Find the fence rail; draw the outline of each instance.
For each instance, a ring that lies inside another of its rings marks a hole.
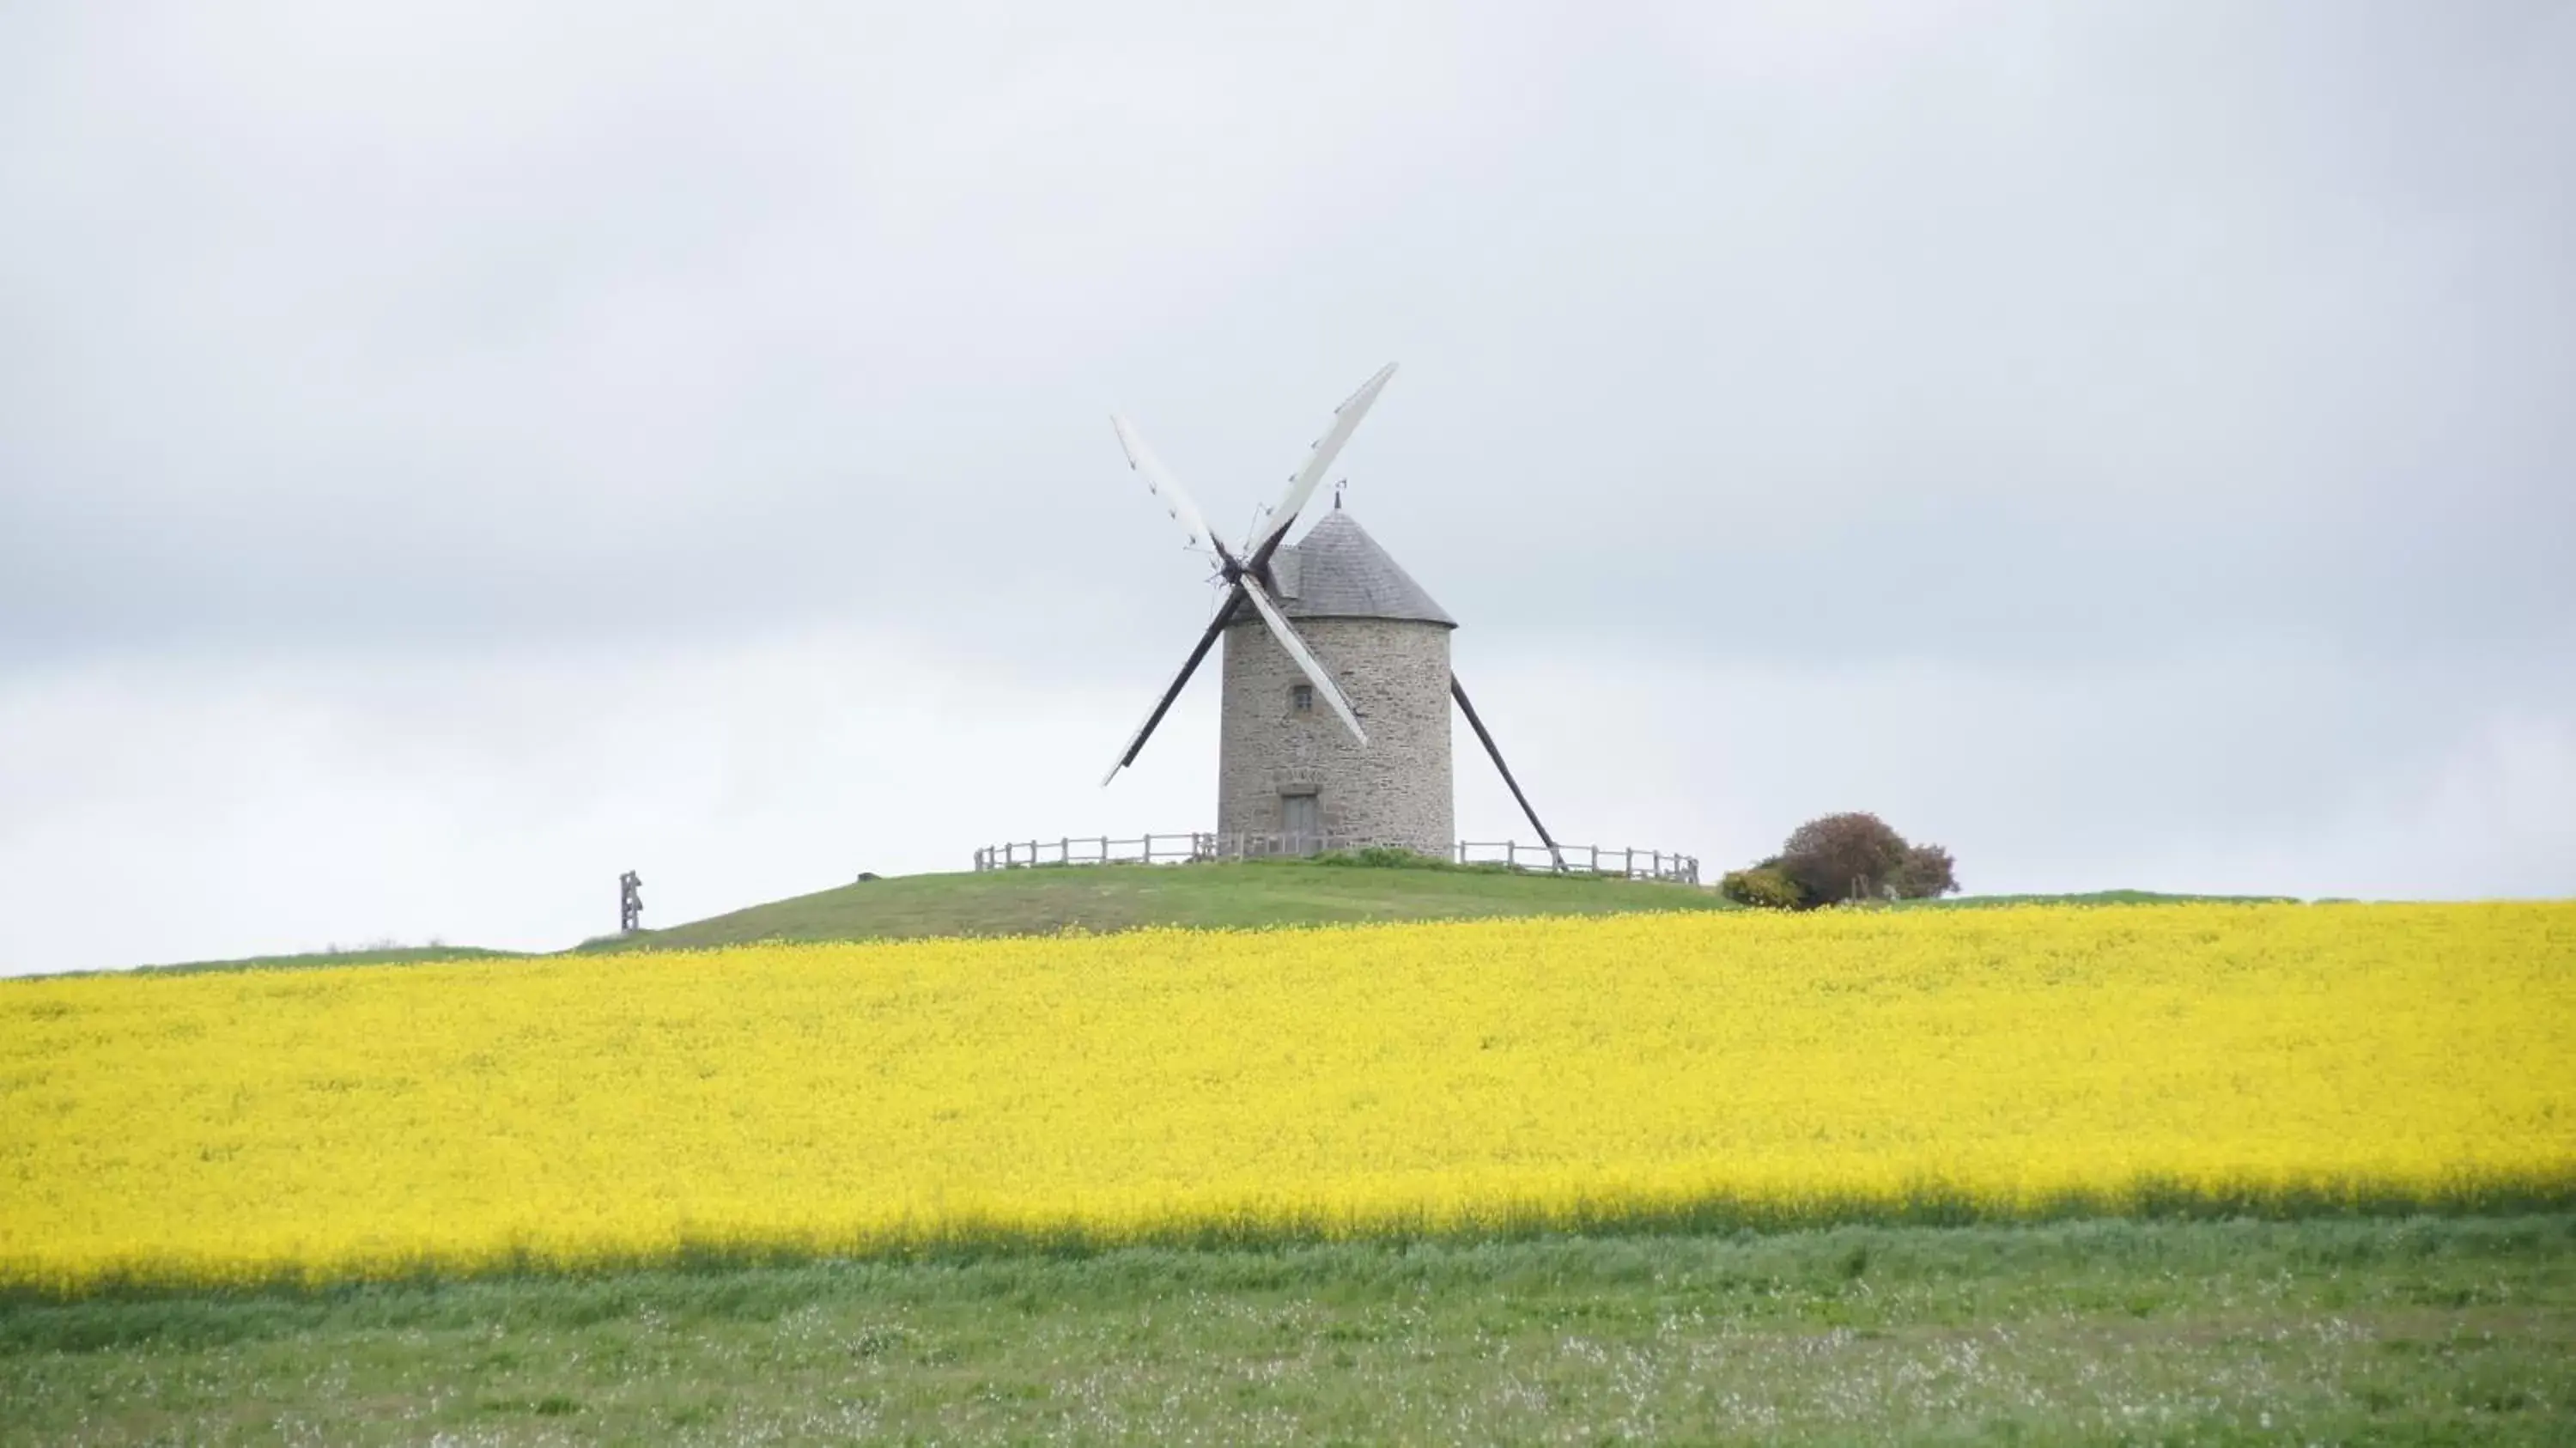
[[[976,849],[973,866],[977,871],[1045,866],[1112,864],[1176,864],[1217,858],[1211,834],[1150,834],[1128,839],[1100,837],[1013,841]]]
[[[1009,841],[980,848],[973,853],[975,870],[1123,864],[1165,865],[1230,859],[1295,857],[1383,846],[1414,848],[1401,842],[1374,837],[1313,834],[1191,832],[1130,837],[1066,837]],[[1557,845],[1461,841],[1448,850],[1452,862],[1464,865],[1497,865],[1536,872],[1595,874],[1695,884],[1700,881],[1698,857],[1675,852],[1591,845]]]
[[[1698,857],[1680,853],[1624,847],[1558,844],[1552,853],[1546,845],[1514,842],[1461,842],[1455,847],[1454,856],[1462,864],[1498,863],[1521,869],[1586,874],[1603,874],[1695,884],[1700,882]]]

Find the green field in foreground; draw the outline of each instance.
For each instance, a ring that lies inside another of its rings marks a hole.
[[[2576,1440],[2576,1214],[2503,1219],[2084,1224],[2018,1228],[1858,1228],[1767,1237],[1691,1236],[1014,1257],[355,1289],[318,1295],[201,1296],[0,1307],[0,1443],[949,1441],[2074,1443],[2563,1443]]]

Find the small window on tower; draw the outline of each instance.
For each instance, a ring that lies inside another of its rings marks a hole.
[[[1310,714],[1313,709],[1314,697],[1312,685],[1302,683],[1292,686],[1290,693],[1290,703],[1292,712],[1298,714]]]

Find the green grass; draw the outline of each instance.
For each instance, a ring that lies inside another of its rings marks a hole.
[[[1890,902],[1897,908],[1928,909],[1986,908],[2036,904],[2115,905],[2216,903],[2239,904],[2299,903],[2295,897],[2166,893],[2124,889],[2062,894],[2007,894]]]
[[[153,974],[179,974],[260,969],[291,969],[370,964],[403,964],[479,958],[520,958],[528,953],[469,946],[430,945],[416,946],[373,946],[347,950],[339,949],[142,966],[134,969]],[[108,973],[101,971],[62,972],[67,975],[90,975]]]
[[[1704,887],[1581,875],[1564,876],[1432,863],[1393,866],[1296,860],[1159,866],[1083,866],[904,876],[853,884],[670,927],[584,941],[575,951],[704,948],[766,940],[817,941],[1043,934],[1069,929],[1105,932],[1157,925],[1227,928],[1661,910],[1740,909]],[[293,968],[524,956],[523,952],[437,945],[301,953],[147,967],[164,972]],[[2027,904],[2266,903],[2287,897],[2219,896],[2113,890],[2078,894],[1974,896],[1894,903],[1886,908],[1983,908]]]
[[[853,884],[664,929],[590,942],[583,949],[700,948],[774,939],[806,941],[1048,933],[1073,927],[1101,933],[1152,925],[1239,927],[1655,910],[1735,908],[1707,889],[1681,884],[1456,868],[1379,867],[1290,861],[1157,866],[1111,865],[904,876]]]
[[[2576,1214],[2388,1221],[2087,1223],[2017,1228],[1852,1227],[1822,1232],[1013,1256],[531,1280],[0,1307],[0,1442],[723,1442],[813,1440],[1340,1442],[2561,1443],[2576,1440]]]

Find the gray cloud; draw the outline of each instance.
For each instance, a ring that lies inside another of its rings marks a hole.
[[[1410,368],[1350,463],[1371,521],[1481,622],[1603,624],[1642,617],[1720,652],[1761,638],[1711,621],[1757,614],[1855,646],[1972,654],[2144,649],[2251,628],[2387,648],[2568,642],[2575,424],[2556,400],[2576,377],[2576,40],[2563,10],[2411,7],[1674,8],[1601,13],[1327,11],[1253,28],[1184,11],[1049,29],[995,13],[625,24],[622,11],[343,12],[287,5],[253,26],[203,12],[22,11],[0,206],[12,219],[0,610],[19,653],[165,640],[640,630],[937,605],[971,631],[1077,588],[1141,615],[1146,525],[1097,419],[1111,402],[1140,413],[1222,512],[1248,512],[1346,387],[1387,354]]]

